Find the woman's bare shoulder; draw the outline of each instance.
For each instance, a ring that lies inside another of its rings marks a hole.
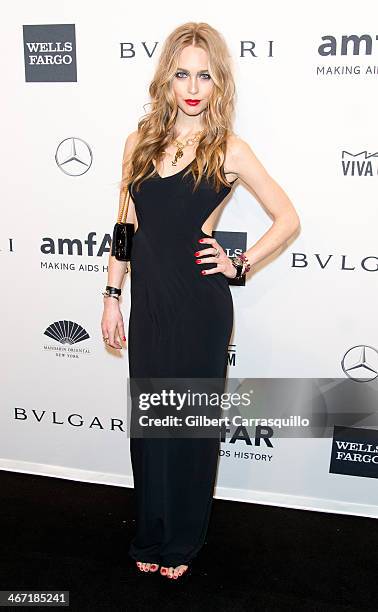
[[[125,152],[127,153],[134,148],[136,143],[138,139],[138,129],[134,131],[129,133],[126,138],[125,145]]]
[[[243,148],[249,144],[238,135],[234,133],[230,133],[227,138],[227,154],[230,158],[238,155]]]
[[[138,130],[135,130],[127,135],[124,147],[123,156],[123,164],[130,157],[136,145],[138,138]]]
[[[227,136],[226,145],[226,152],[224,164],[225,175],[226,173],[228,181],[233,181],[237,179],[238,175],[235,171],[236,166],[234,161],[244,142],[239,136],[232,132]]]
[[[227,142],[225,166],[226,166],[229,173],[233,173],[240,178],[240,175],[244,173],[246,167],[254,167],[257,169],[262,166],[249,143],[238,135],[233,134],[228,137]]]

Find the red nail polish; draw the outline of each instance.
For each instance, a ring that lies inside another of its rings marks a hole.
[[[124,336],[123,335],[123,340],[126,341],[126,337]]]
[[[203,270],[201,272],[202,275],[206,274],[206,272],[207,271]]]
[[[194,255],[196,256],[200,255],[199,254],[198,250],[197,253],[196,251]]]
[[[201,261],[200,259],[198,260],[196,260],[196,262],[197,264],[202,262]]]
[[[199,239],[198,242],[202,243],[203,239]]]

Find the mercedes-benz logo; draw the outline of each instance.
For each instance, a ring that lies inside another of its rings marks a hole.
[[[58,146],[56,151],[55,158],[58,167],[65,173],[71,176],[80,176],[88,171],[92,163],[93,156],[90,146],[83,139],[76,137],[70,137],[63,140]]]
[[[345,353],[341,362],[341,365],[344,372],[348,377],[357,382],[368,382],[375,379],[378,374],[378,351],[374,347],[367,345],[358,345],[351,348]],[[360,375],[364,374],[363,379]]]

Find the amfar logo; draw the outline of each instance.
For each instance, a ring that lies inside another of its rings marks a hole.
[[[89,144],[82,139],[77,137],[69,137],[60,142],[55,153],[55,160],[57,165],[61,171],[70,176],[79,176],[85,174],[91,166],[93,158],[93,155]]]
[[[87,239],[83,240],[76,238],[61,238],[43,237],[40,249],[43,255],[59,255],[79,257],[83,256],[94,257],[101,257],[110,253],[111,242],[112,238],[110,234],[104,234],[97,248],[94,248],[97,243],[96,238],[96,232],[89,232]],[[214,236],[230,258],[239,255],[246,250],[246,246],[247,232],[240,232],[213,231]],[[53,270],[68,269],[75,270],[74,265],[56,262],[42,261],[41,268],[48,270]],[[81,264],[78,270],[91,272],[94,271],[106,272],[107,266],[101,270],[97,265],[85,265]],[[227,279],[230,285],[234,285],[245,286],[245,278],[238,281],[231,279]],[[214,267],[214,263],[206,264],[209,268]]]
[[[111,234],[104,234],[98,248],[94,248],[97,243],[95,238],[97,234],[96,232],[89,232],[88,236],[85,240],[81,240],[78,238],[59,238],[55,239],[50,237],[42,237],[43,242],[40,247],[41,251],[44,255],[56,255],[54,254],[73,256],[95,256],[99,257],[110,252],[111,238]]]
[[[349,378],[357,382],[369,382],[375,379],[378,374],[378,351],[374,347],[366,345],[359,345],[350,348],[344,355],[341,362],[341,365],[344,372]]]
[[[378,430],[374,429],[360,428],[352,428],[335,426],[334,431],[329,473],[375,478],[378,478]]]
[[[68,320],[60,320],[49,325],[44,332],[44,334],[55,341],[54,344],[44,344],[44,350],[52,352],[55,352],[55,356],[66,358],[79,358],[79,356],[84,354],[88,355],[90,352],[88,348],[82,347],[72,347],[72,346],[90,338],[89,334],[82,326],[75,322]]]
[[[358,153],[353,153],[342,150],[342,170],[344,176],[356,176],[360,177],[371,176],[376,176],[378,173],[378,166],[377,162],[378,158],[378,152],[368,153],[366,150]]]
[[[353,55],[353,56],[360,55],[372,55],[373,49],[373,41],[378,40],[378,35],[371,36],[367,34],[359,35],[355,35],[342,35],[339,41],[335,36],[327,35],[320,38],[325,42],[318,47],[318,52],[320,56]]]
[[[75,24],[54,24],[52,25],[23,25],[25,76],[25,82],[76,82],[77,78]]]
[[[232,434],[228,427],[221,425],[220,440],[222,445],[219,451],[219,456],[224,459],[238,460],[259,461],[263,463],[270,463],[273,459],[273,455],[270,449],[274,449],[273,442],[273,429],[269,427],[256,426],[254,433],[249,433],[246,427],[241,425],[234,428]],[[257,450],[243,450],[255,446]]]

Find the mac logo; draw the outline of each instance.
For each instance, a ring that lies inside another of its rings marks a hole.
[[[344,150],[342,152],[342,170],[344,176],[376,176],[378,173],[378,163],[373,161],[378,159],[378,152],[369,153],[365,150],[355,154]]]

